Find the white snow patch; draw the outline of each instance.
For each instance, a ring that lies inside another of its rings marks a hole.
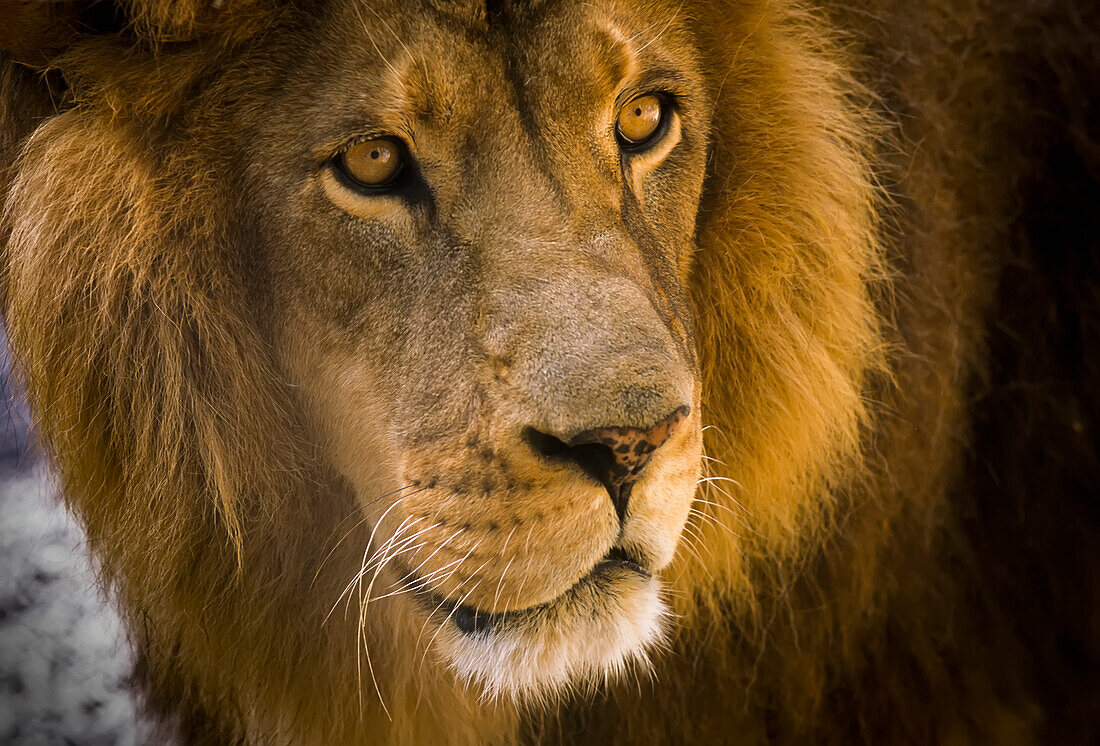
[[[145,741],[134,700],[126,684],[132,664],[119,618],[97,589],[80,528],[60,504],[48,477],[39,471],[24,473],[5,469],[0,475],[0,743],[22,746],[45,744],[74,744],[131,746]]]

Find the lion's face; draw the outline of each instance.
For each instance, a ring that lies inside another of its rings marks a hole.
[[[701,441],[696,353],[685,288],[705,167],[707,116],[703,87],[674,7],[655,2],[643,13],[610,0],[529,6],[491,24],[427,4],[416,14],[402,1],[392,14],[380,3],[339,2],[317,25],[316,53],[286,62],[285,76],[250,139],[255,182],[265,186],[253,199],[264,224],[276,347],[334,467],[353,488],[374,535],[357,591],[408,605],[414,624],[425,621],[455,669],[497,691],[525,693],[615,668],[659,635],[663,613],[658,572],[673,559],[699,474]]]

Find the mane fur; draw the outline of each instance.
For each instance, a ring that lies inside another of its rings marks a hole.
[[[526,740],[605,743],[654,742],[743,743],[1026,743],[1035,741],[1043,716],[1020,671],[995,661],[1025,659],[1024,644],[986,594],[957,498],[971,436],[968,397],[989,375],[985,334],[1018,186],[1032,165],[1026,154],[1011,154],[1026,100],[1006,61],[1024,20],[980,2],[857,3],[812,12],[796,1],[702,0],[689,10],[716,101],[710,165],[690,283],[702,359],[708,476],[669,579],[674,631],[670,654],[658,655],[652,680],[602,685],[599,695],[521,714],[507,703],[488,704],[423,663],[423,641],[403,635],[362,639],[357,620],[322,606],[345,582],[331,567],[358,564],[370,528],[354,524],[354,498],[303,437],[295,391],[278,374],[269,337],[248,316],[250,281],[233,218],[232,155],[191,104],[227,84],[220,75],[254,36],[294,16],[265,2],[232,2],[220,16],[199,0],[128,0],[124,35],[75,42],[28,27],[52,54],[43,75],[5,58],[0,69],[0,172],[5,190],[0,230],[4,314],[42,440],[140,651],[139,673],[157,694],[151,709],[185,713],[171,726],[196,743],[240,743],[254,725],[296,743],[325,732],[328,743],[350,743],[363,725],[397,743],[510,741],[519,725]],[[374,665],[391,676],[377,693],[388,712],[347,692],[373,693]],[[408,622],[395,618],[372,629],[399,629]],[[178,675],[182,656],[198,682]],[[348,661],[348,645],[367,653]],[[306,621],[326,617],[321,633]]]

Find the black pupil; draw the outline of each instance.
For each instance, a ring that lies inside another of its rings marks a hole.
[[[380,155],[378,150],[373,150],[369,156],[373,159],[377,159],[381,156]]]
[[[642,112],[641,108],[637,108],[635,112],[635,115],[640,117],[642,114]]]

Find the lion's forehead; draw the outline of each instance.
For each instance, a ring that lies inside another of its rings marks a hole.
[[[432,130],[433,135],[457,137],[471,130],[485,140],[514,120],[530,129],[532,117],[542,124],[576,125],[610,104],[608,97],[625,78],[638,71],[642,58],[655,68],[672,69],[691,61],[690,48],[677,24],[677,12],[656,1],[648,13],[622,8],[617,0],[570,2],[527,3],[506,28],[480,27],[475,19],[440,11],[436,3],[337,3],[316,31],[319,39],[340,38],[340,45],[319,43],[317,65],[301,64],[292,71],[309,90],[328,90],[331,95],[318,97],[322,113],[362,120],[391,115]],[[555,134],[569,139],[570,129],[559,129]]]

